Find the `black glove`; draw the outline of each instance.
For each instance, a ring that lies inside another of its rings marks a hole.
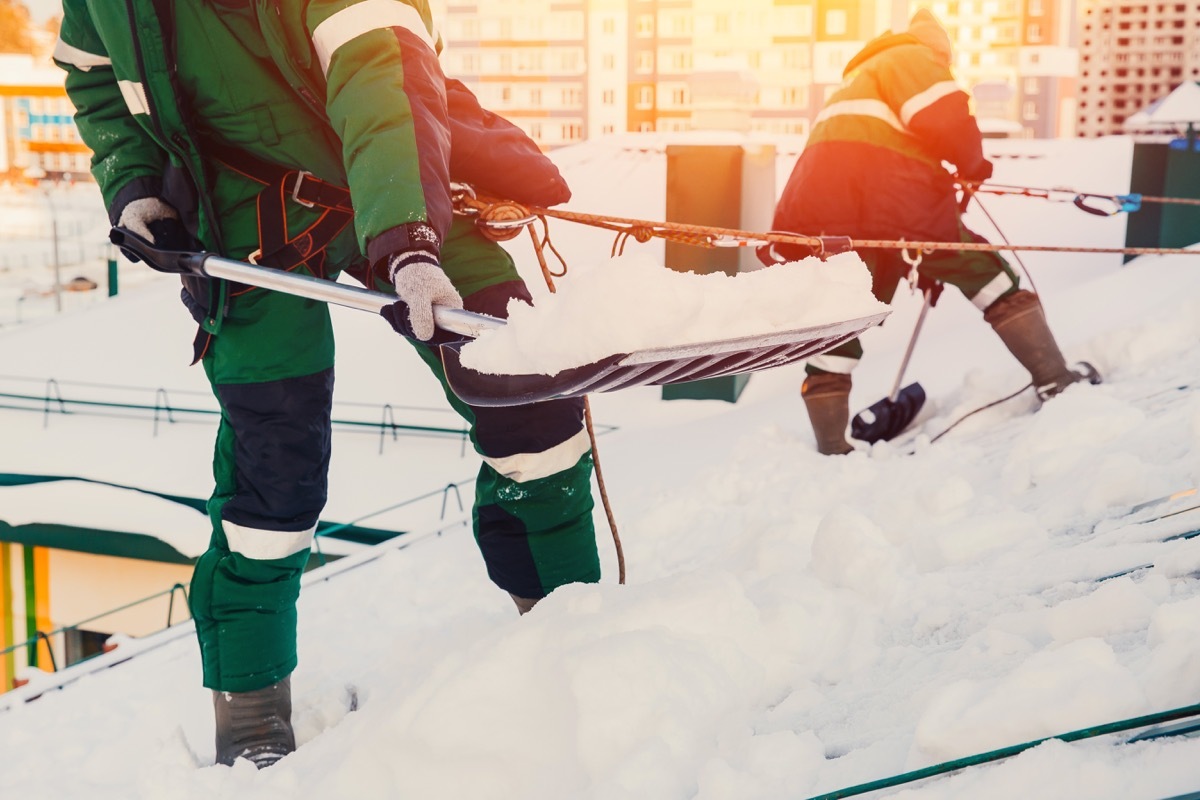
[[[993,164],[985,158],[968,168],[961,168],[958,173],[958,177],[963,180],[975,183],[984,183],[992,177],[993,173]]]
[[[159,249],[166,250],[198,252],[203,251],[203,246],[186,228],[180,219],[177,211],[169,204],[157,197],[144,197],[129,202],[122,210],[116,225],[138,235]],[[130,261],[136,263],[141,260],[139,256],[122,247],[122,251]]]

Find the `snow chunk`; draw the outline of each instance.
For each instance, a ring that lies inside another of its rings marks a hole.
[[[624,256],[586,269],[574,269],[555,294],[548,295],[535,307],[516,301],[509,304],[507,326],[484,334],[461,349],[463,365],[487,374],[555,374],[614,354],[785,331],[871,315],[888,309],[872,296],[870,274],[857,254],[844,252],[824,262],[814,258],[732,276],[720,273],[702,275],[666,269],[645,255]]]
[[[1145,712],[1146,699],[1134,677],[1119,664],[1110,646],[1098,639],[1085,639],[1034,654],[1007,676],[994,681],[959,680],[943,689],[929,705],[917,726],[916,743],[922,753],[935,760],[947,760],[1060,733]]]
[[[1062,642],[1088,637],[1100,637],[1143,630],[1155,610],[1156,602],[1148,597],[1144,588],[1126,576],[1101,583],[1096,590],[1085,596],[1065,601],[1048,611],[1047,629],[1055,640]]]
[[[832,585],[845,587],[875,600],[884,601],[891,595],[897,584],[897,552],[884,536],[880,528],[865,516],[844,506],[834,509],[821,522],[814,537],[810,567],[815,574]]]

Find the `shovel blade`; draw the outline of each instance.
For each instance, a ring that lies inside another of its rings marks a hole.
[[[851,437],[873,444],[878,441],[891,440],[908,428],[921,410],[926,400],[925,392],[919,383],[913,383],[901,389],[894,400],[890,398],[881,399],[856,415],[851,423]]]
[[[589,364],[565,370],[554,375],[532,374],[491,375],[478,372],[462,365],[458,351],[449,347],[440,348],[448,382],[453,392],[463,401],[474,406],[510,406],[647,385],[662,385],[755,372],[797,362],[836,347],[882,321],[884,313],[781,332],[615,354]]]

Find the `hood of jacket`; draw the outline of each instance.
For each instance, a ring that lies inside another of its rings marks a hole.
[[[918,44],[927,47],[934,52],[943,64],[950,66],[952,59],[952,45],[948,35],[930,12],[921,8],[914,15],[906,31],[898,33],[888,30],[866,44],[848,63],[843,72],[843,77],[848,76],[870,59],[883,52],[898,46]]]

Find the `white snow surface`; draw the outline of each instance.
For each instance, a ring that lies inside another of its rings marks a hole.
[[[379,517],[416,533],[307,575],[300,601],[300,665],[293,678],[298,751],[267,771],[213,766],[211,704],[188,626],[122,644],[60,690],[9,692],[0,701],[0,795],[69,798],[476,798],[482,800],[804,798],[982,751],[1200,701],[1200,539],[1166,539],[1200,527],[1195,496],[1168,497],[1200,483],[1200,351],[1200,261],[1192,255],[1141,258],[1122,268],[1119,256],[1039,254],[1025,257],[1067,357],[1090,359],[1107,378],[1102,386],[1074,386],[1038,410],[1029,392],[971,417],[935,443],[930,440],[963,415],[1018,388],[1028,379],[970,305],[950,288],[929,317],[907,372],[931,397],[915,434],[836,458],[818,456],[797,390],[804,374],[798,364],[754,375],[737,403],[663,400],[650,386],[591,397],[596,423],[617,426],[599,439],[599,455],[628,561],[628,584],[619,586],[603,513],[596,510],[605,580],[559,589],[522,619],[487,579],[468,530],[420,503]],[[80,397],[120,391],[202,391],[203,377],[185,367],[190,324],[172,304],[177,285],[165,278],[84,310],[0,331],[0,374],[33,382],[53,377]],[[868,795],[897,798],[1161,799],[1200,790],[1200,740],[1186,737],[1129,744],[1107,737],[1072,743],[1050,741],[1011,759]],[[175,424],[151,436],[148,418],[52,416],[39,428],[39,412],[0,410],[6,434],[0,470],[93,477],[196,496],[206,493],[211,423]],[[387,440],[336,432],[328,518],[348,521],[473,474],[475,461],[452,439]],[[661,219],[662,142],[624,137],[580,146],[557,155],[576,192],[571,208]],[[337,310],[339,402],[434,404],[437,386],[370,315]],[[1120,193],[1128,188],[1129,140],[988,142],[1000,183]],[[1125,222],[1034,199],[984,197],[981,202],[1014,243],[1120,246]],[[888,393],[920,303],[902,292],[886,325],[868,332],[850,404],[858,410]],[[609,243],[558,225],[554,234],[570,265],[593,260]],[[987,236],[996,234],[976,208],[968,220]],[[533,259],[514,244],[522,269]]]
[[[815,258],[733,275],[718,272],[704,275],[667,269],[644,254],[623,256],[573,272],[560,291],[541,297],[535,307],[519,301],[510,302],[507,324],[465,345],[461,351],[463,364],[485,374],[554,374],[617,353],[630,353],[760,336],[864,317],[889,311],[871,293],[871,276],[857,253],[840,254],[823,262]]]

